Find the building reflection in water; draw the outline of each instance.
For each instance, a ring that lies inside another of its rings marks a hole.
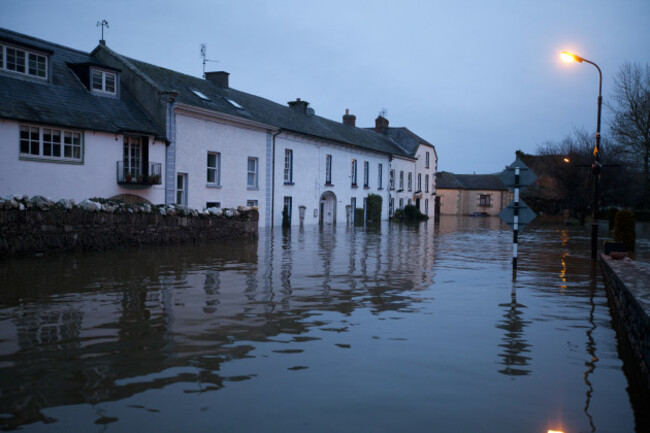
[[[281,334],[300,336],[314,326],[309,317],[328,310],[348,314],[358,308],[369,308],[374,314],[384,311],[409,311],[420,300],[411,293],[431,285],[434,251],[429,222],[412,227],[383,225],[377,228],[299,228],[260,234],[260,240],[192,245],[22,260],[12,267],[14,289],[0,293],[2,339],[0,343],[0,365],[3,383],[0,405],[0,425],[10,428],[39,421],[53,422],[40,412],[44,408],[124,399],[150,389],[155,389],[179,382],[196,384],[187,393],[221,389],[225,382],[252,379],[254,375],[221,376],[222,363],[250,356],[258,342],[267,342]],[[39,274],[30,271],[39,265]]]

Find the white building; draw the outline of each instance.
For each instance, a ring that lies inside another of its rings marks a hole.
[[[292,224],[349,224],[354,220],[354,208],[365,208],[370,193],[382,196],[382,218],[386,219],[396,210],[412,203],[429,216],[434,215],[435,174],[437,159],[434,146],[404,128],[388,128],[388,120],[379,115],[375,128],[358,128],[355,116],[346,111],[341,123],[318,116],[308,102],[298,99],[285,105],[230,88],[227,72],[209,72],[202,79],[122,56],[101,42],[90,55],[6,31],[1,31],[18,42],[4,45],[0,78],[11,85],[11,99],[0,108],[2,143],[14,141],[16,146],[3,146],[0,193],[40,194],[58,198],[114,197],[126,194],[155,203],[176,203],[199,209],[214,207],[258,206],[261,226],[280,225],[284,220]],[[15,71],[15,50],[22,40],[25,58],[43,59],[43,76],[30,76],[27,62],[23,72]],[[73,156],[62,158],[49,155],[52,128],[60,137],[73,136],[80,143],[62,148]],[[39,137],[36,145],[20,138],[33,125]],[[52,69],[59,79],[52,81]],[[25,181],[25,169],[31,180]]]
[[[43,195],[52,199],[71,198],[77,200],[92,197],[138,196],[151,202],[158,203],[165,197],[162,182],[166,144],[154,125],[131,97],[120,85],[120,70],[103,65],[91,55],[6,30],[0,28],[0,195],[10,194]]]

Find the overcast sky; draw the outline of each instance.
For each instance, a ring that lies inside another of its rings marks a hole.
[[[514,160],[516,149],[532,153],[547,140],[560,140],[579,128],[595,133],[598,74],[593,65],[561,62],[558,53],[567,49],[599,64],[603,72],[603,93],[606,100],[612,89],[613,79],[623,62],[650,63],[650,0],[400,0],[348,1],[266,0],[0,0],[0,27],[89,52],[97,45],[101,32],[96,23],[105,18],[111,27],[104,31],[107,45],[121,54],[195,76],[202,76],[200,44],[206,43],[208,58],[220,62],[207,64],[206,70],[228,70],[231,87],[284,104],[298,97],[309,102],[318,115],[340,122],[346,108],[357,117],[357,126],[373,126],[377,114],[385,109],[391,126],[405,126],[437,147],[439,169],[459,173],[495,173]],[[603,132],[607,131],[608,110],[603,111]]]

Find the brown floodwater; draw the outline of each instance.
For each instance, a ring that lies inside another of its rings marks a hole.
[[[36,432],[210,431],[227,432],[548,432],[639,432],[648,425],[643,415],[647,409],[625,374],[630,362],[619,348],[599,268],[590,261],[588,229],[533,225],[520,235],[519,268],[514,279],[511,266],[512,232],[496,218],[442,218],[438,224],[430,221],[414,225],[384,224],[377,228],[316,227],[263,230],[255,240],[7,259],[0,262],[0,429]]]

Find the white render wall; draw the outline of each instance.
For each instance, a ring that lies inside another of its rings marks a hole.
[[[122,187],[117,182],[117,173],[116,162],[123,160],[123,136],[110,133],[77,130],[73,128],[64,129],[83,132],[83,163],[65,163],[53,161],[39,161],[20,159],[20,122],[3,119],[0,122],[0,195],[17,194],[32,196],[41,195],[56,201],[63,198],[71,198],[78,202],[84,199],[94,197],[108,198],[121,194],[135,194],[155,204],[164,203],[164,185]],[[155,141],[149,136],[149,161],[161,163],[164,177],[165,145],[162,141]],[[49,126],[30,123],[23,124],[44,127]]]
[[[415,172],[422,174],[422,196],[420,204],[420,211],[428,216],[428,217],[433,218],[435,214],[435,175],[437,164],[437,159],[434,147],[420,144],[416,153]],[[426,153],[429,152],[429,167],[426,169]],[[414,191],[417,191],[417,173],[414,179]],[[429,175],[428,188],[428,193],[425,185],[426,181],[426,175]],[[425,200],[428,200],[428,208],[425,204]]]
[[[266,183],[266,156],[267,132],[263,129],[233,124],[213,118],[187,114],[179,111],[175,115],[176,173],[187,173],[188,186],[187,205],[191,208],[203,210],[208,202],[220,202],[222,208],[233,208],[246,205],[248,200],[257,200],[260,214],[260,226],[264,226],[266,207],[265,201]],[[207,184],[207,152],[219,152],[221,160],[221,187],[215,187]],[[248,157],[258,158],[258,187],[254,189],[247,188],[247,171]]]
[[[319,224],[320,200],[323,193],[329,191],[336,195],[336,224],[340,226],[347,223],[346,206],[351,204],[352,197],[356,197],[356,208],[363,208],[363,199],[372,193],[382,196],[382,219],[388,219],[388,177],[389,155],[330,142],[310,139],[303,136],[286,133],[276,136],[275,165],[274,226],[282,225],[282,213],[285,195],[292,197],[292,225],[300,225],[299,206],[306,206],[304,224]],[[286,148],[293,150],[293,185],[284,185],[285,152]],[[332,155],[331,186],[326,186],[326,158],[327,154]],[[351,159],[357,159],[357,188],[352,188],[351,169]],[[369,188],[364,188],[364,161],[369,161]],[[378,188],[378,163],[383,164],[383,190]]]

